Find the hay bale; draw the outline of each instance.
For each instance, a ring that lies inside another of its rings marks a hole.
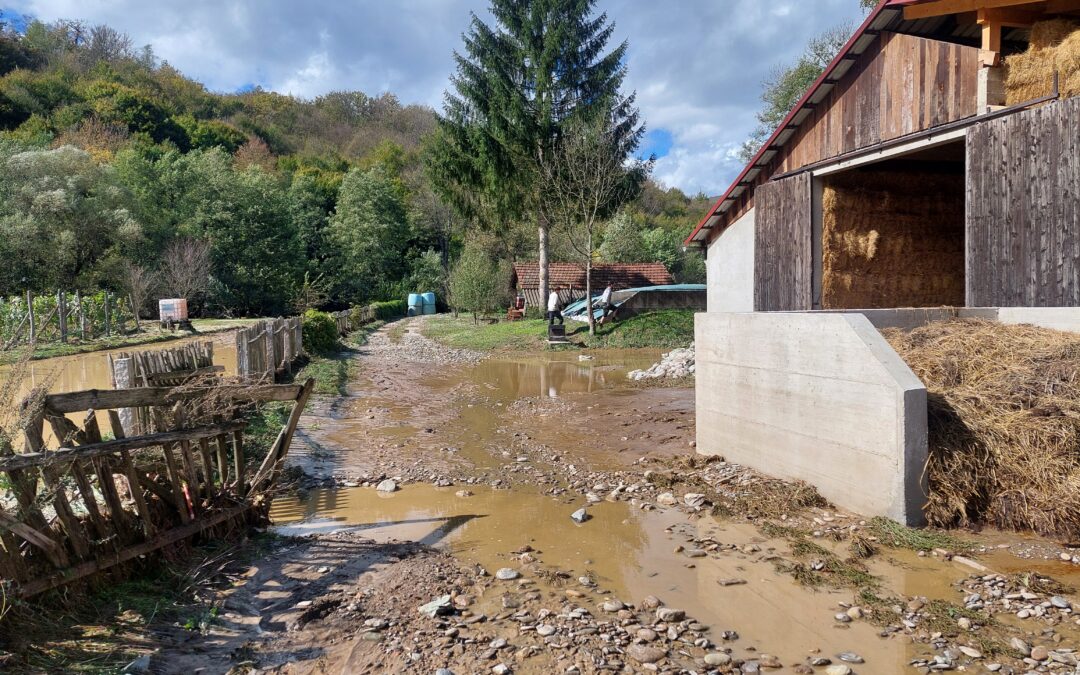
[[[823,256],[822,300],[825,309],[873,308],[905,306],[917,307],[963,304],[964,295],[964,252],[963,247],[964,195],[963,176],[919,171],[857,171],[831,177],[825,185],[823,192],[822,252]]]
[[[1029,326],[1008,326],[986,321],[967,320],[936,323],[907,332],[891,329],[882,333],[928,388],[930,452],[927,470],[931,489],[926,516],[931,524],[945,527],[987,523],[1004,529],[1027,530],[1069,541],[1080,540],[1080,335]]]
[[[1007,103],[1013,105],[1049,95],[1053,90],[1053,79],[1055,71],[1059,74],[1059,85],[1063,98],[1080,94],[1080,23],[1061,19],[1036,23],[1032,28],[1029,49],[1025,52],[1009,56],[1005,60],[1006,75],[1005,86]]]

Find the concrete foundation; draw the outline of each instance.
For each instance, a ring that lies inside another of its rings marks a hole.
[[[814,485],[823,496],[839,506],[867,515],[884,515],[909,525],[921,524],[927,489],[922,474],[927,455],[926,389],[865,316],[858,314],[820,313],[711,313],[696,315],[697,447],[701,454],[718,455],[777,477],[803,480]]]

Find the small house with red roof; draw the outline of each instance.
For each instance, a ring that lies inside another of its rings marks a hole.
[[[592,267],[592,287],[595,293],[599,293],[609,285],[616,291],[637,288],[671,285],[675,282],[663,263],[611,263],[607,264],[597,264]],[[584,266],[576,263],[549,263],[548,277],[550,288],[560,288],[560,298],[564,304],[584,298],[586,283]],[[511,286],[516,293],[525,297],[527,307],[546,307],[546,299],[540,297],[539,262],[525,262],[512,265]]]

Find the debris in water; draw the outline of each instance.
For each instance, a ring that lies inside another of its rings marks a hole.
[[[579,523],[583,523],[590,519],[591,517],[585,508],[581,508],[573,513],[570,517],[575,522]]]

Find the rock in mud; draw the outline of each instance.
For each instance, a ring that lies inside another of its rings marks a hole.
[[[612,599],[605,602],[601,605],[601,609],[606,612],[611,613],[617,612],[625,608],[625,605],[621,601]]]
[[[430,617],[445,615],[453,612],[452,600],[450,595],[444,595],[420,607],[419,612]]]
[[[456,675],[450,669],[444,668],[440,668],[436,670],[435,675]]]
[[[840,664],[838,665],[831,665],[827,667],[825,671],[826,675],[851,675],[852,671],[851,668],[845,665]]]
[[[641,664],[653,664],[665,658],[668,653],[664,650],[646,645],[634,644],[627,648],[626,652],[629,657]]]
[[[1049,651],[1046,647],[1040,646],[1036,646],[1031,649],[1030,658],[1036,661],[1042,662],[1049,658]]]
[[[837,654],[837,658],[844,662],[851,663],[860,664],[864,663],[864,659],[856,653],[850,652],[844,652]]]
[[[541,624],[536,627],[536,632],[539,636],[544,637],[548,637],[555,634],[556,630],[554,626],[547,624]]]
[[[682,621],[685,617],[685,612],[682,610],[670,608],[659,608],[656,613],[657,618],[662,622],[671,623]]]
[[[731,656],[722,652],[712,652],[714,653],[709,653],[704,656],[704,661],[706,665],[715,667],[727,665],[731,663]]]
[[[511,568],[501,568],[496,573],[496,578],[500,580],[507,581],[516,579],[520,577],[520,573]]]
[[[689,493],[684,496],[684,503],[691,508],[697,508],[702,506],[707,502],[706,495],[697,493]]]
[[[382,481],[376,486],[376,490],[380,492],[395,492],[399,489],[397,484],[395,481],[387,479]]]
[[[460,490],[455,493],[457,497],[461,498],[465,498],[469,497],[474,496],[474,493],[468,490]]]
[[[657,496],[656,501],[659,504],[665,506],[676,506],[678,503],[678,501],[674,494],[670,492],[666,492]]]
[[[585,508],[581,508],[573,513],[570,517],[575,522],[579,523],[583,523],[590,519],[591,517]]]
[[[505,664],[501,663],[492,668],[491,670],[494,675],[509,675],[512,671],[510,667]]]

